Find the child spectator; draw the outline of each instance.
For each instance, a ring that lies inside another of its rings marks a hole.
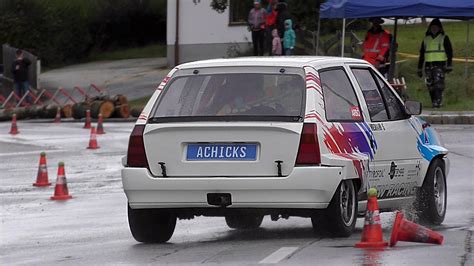
[[[277,56],[281,56],[282,54],[282,48],[281,39],[279,36],[278,31],[277,29],[273,29],[272,32],[273,39],[272,42],[272,55]]]
[[[272,42],[273,38],[272,34],[272,30],[276,28],[277,11],[276,9],[277,5],[277,1],[275,0],[276,1],[269,0],[268,2],[268,6],[266,10],[266,14],[265,39],[265,50],[268,51],[269,55],[272,55]]]
[[[285,29],[283,42],[283,46],[285,54],[286,55],[291,55],[293,54],[293,50],[295,46],[296,40],[296,36],[294,31],[292,27],[292,21],[291,19],[287,19],[286,21],[285,19]]]

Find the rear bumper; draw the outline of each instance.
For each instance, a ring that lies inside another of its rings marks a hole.
[[[295,167],[290,175],[286,177],[216,177],[190,178],[186,177],[172,178],[152,177],[146,168],[126,168],[122,169],[122,177],[123,187],[131,208],[219,208],[207,203],[207,193],[230,193],[232,198],[232,204],[226,208],[258,208],[299,209],[304,208],[322,209],[327,207],[344,174],[343,167]]]

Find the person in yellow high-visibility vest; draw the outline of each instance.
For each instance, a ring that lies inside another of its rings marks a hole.
[[[448,36],[444,32],[442,25],[439,19],[433,19],[431,22],[421,45],[417,73],[420,78],[423,77],[423,73],[422,69],[424,63],[424,68],[426,77],[425,82],[429,91],[433,108],[440,108],[442,104],[442,96],[445,85],[444,79],[446,73],[452,72],[452,65],[453,51],[451,43]]]

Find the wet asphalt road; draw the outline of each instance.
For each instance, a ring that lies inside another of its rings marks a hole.
[[[250,265],[262,263],[269,263],[319,265],[376,264],[391,265],[473,265],[472,255],[474,222],[474,171],[474,127],[458,125],[436,126],[450,151],[451,169],[448,179],[448,208],[445,223],[435,229],[446,237],[444,245],[440,246],[400,242],[396,247],[382,251],[365,251],[352,247],[360,239],[363,219],[358,219],[357,230],[350,238],[334,239],[312,234],[310,219],[294,218],[273,222],[266,216],[261,229],[242,231],[232,230],[227,227],[223,218],[201,218],[179,221],[174,234],[168,244],[146,245],[135,242],[129,232],[126,214],[126,198],[121,188],[120,172],[121,166],[120,160],[126,151],[128,136],[134,124],[129,123],[112,123],[104,125],[107,134],[99,137],[98,141],[101,148],[97,150],[87,150],[89,131],[81,128],[81,123],[64,123],[60,125],[19,122],[20,134],[14,137],[8,135],[10,123],[0,123],[0,265],[20,264],[39,265],[64,264],[68,265],[137,264],[236,264]],[[49,201],[53,188],[35,188],[31,184],[35,181],[40,151],[46,151],[50,181],[55,181],[58,161],[65,161],[69,190],[74,199],[65,202]],[[393,213],[382,213],[384,237],[388,241],[393,220]]]
[[[52,93],[59,87],[65,88],[73,98],[79,101],[83,96],[77,91],[72,89],[75,86],[80,86],[93,96],[98,94],[88,86],[94,83],[112,95],[121,94],[126,95],[129,100],[137,99],[151,95],[156,87],[170,70],[166,66],[166,58],[144,58],[142,59],[132,59],[122,60],[93,62],[82,64],[73,65],[62,68],[50,70],[40,75],[41,84],[42,88],[49,89]],[[56,98],[61,102],[67,100],[60,92]]]

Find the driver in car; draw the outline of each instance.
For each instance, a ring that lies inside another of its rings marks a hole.
[[[263,85],[263,76],[256,74],[235,74],[230,76],[227,80],[225,87],[224,104],[217,113],[217,115],[222,115],[240,113],[244,113],[248,111],[252,108],[251,104],[264,96]]]

